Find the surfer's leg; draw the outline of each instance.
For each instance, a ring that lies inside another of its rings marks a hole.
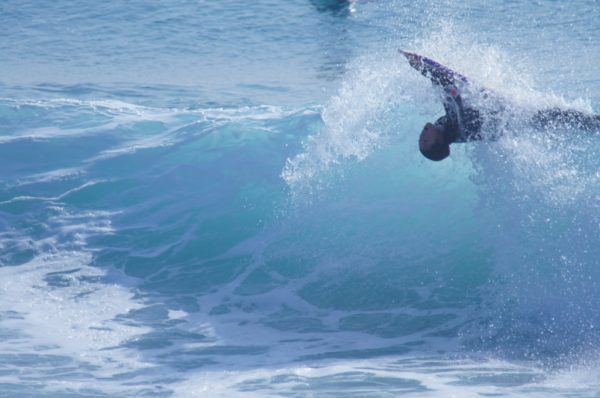
[[[600,116],[587,114],[579,111],[570,109],[566,110],[558,108],[552,108],[550,109],[540,110],[533,116],[533,122],[539,127],[543,128],[555,126],[560,127],[570,127],[585,130],[600,130]]]

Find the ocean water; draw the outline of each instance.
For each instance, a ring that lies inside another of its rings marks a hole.
[[[540,109],[562,107],[600,113],[600,2],[505,1],[489,6],[476,1],[261,0],[255,1],[49,1],[3,0],[0,11],[0,397],[600,397],[600,132],[553,126],[539,130],[527,123],[527,115]],[[506,99],[507,109],[499,141],[453,145],[450,158],[440,163],[427,161],[418,153],[417,138],[423,125],[444,113],[435,89],[396,52],[398,48],[419,52],[452,67]]]

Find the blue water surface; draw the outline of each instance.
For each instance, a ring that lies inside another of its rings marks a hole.
[[[535,110],[558,107],[600,113],[600,38],[598,2],[506,1],[492,6],[473,1],[264,0],[254,1],[4,1],[0,5],[0,376],[0,396],[18,397],[335,397],[416,397],[479,396],[588,397],[598,395],[600,213],[599,132],[556,126],[536,130],[526,119]],[[449,160],[430,163],[419,154],[416,140],[423,125],[443,114],[438,92],[397,53],[398,47],[427,55],[457,70],[503,99],[502,137],[498,141],[453,145]]]

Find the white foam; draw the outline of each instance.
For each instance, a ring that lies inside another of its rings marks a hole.
[[[509,397],[559,397],[569,390],[562,383],[545,390],[543,381],[548,375],[533,365],[511,363],[494,359],[466,359],[442,357],[398,357],[390,356],[379,359],[334,361],[317,364],[301,364],[287,367],[259,368],[249,370],[205,371],[193,375],[187,380],[173,386],[176,396],[188,398],[203,397],[208,394],[212,397],[227,397],[241,395],[250,397],[283,396],[295,393],[310,396],[327,396],[343,392],[348,395],[373,396],[441,397],[480,397],[484,395],[499,395]]]
[[[0,320],[2,328],[21,330],[27,337],[0,342],[0,351],[37,354],[37,347],[50,347],[43,350],[44,354],[67,356],[74,361],[98,366],[98,377],[109,377],[115,374],[147,366],[132,352],[124,353],[118,346],[140,334],[147,332],[148,328],[128,325],[116,320],[117,316],[142,307],[141,303],[135,301],[133,292],[120,285],[101,282],[107,273],[99,268],[89,266],[92,257],[89,253],[76,251],[42,255],[21,266],[0,268],[0,299],[5,310],[9,310],[19,316]],[[47,280],[51,276],[60,276],[61,284],[55,287]]]
[[[23,264],[0,267],[0,330],[11,331],[0,340],[0,354],[8,356],[1,365],[6,372],[0,375],[0,381],[23,386],[33,382],[47,390],[61,392],[83,388],[95,388],[122,393],[127,390],[119,383],[103,381],[120,374],[150,367],[139,354],[121,346],[152,329],[119,319],[119,316],[144,307],[144,303],[134,298],[136,293],[129,279],[116,274],[108,275],[109,270],[92,266],[92,253],[85,249],[88,237],[114,233],[110,219],[116,213],[105,211],[73,211],[57,204],[47,203],[48,215],[42,227],[52,233],[34,240],[17,228],[9,228],[1,234],[0,248],[8,247],[12,250],[37,253],[32,259]],[[64,377],[51,377],[59,370]],[[52,361],[59,361],[53,366]]]
[[[418,38],[414,44],[416,52],[433,59],[468,77],[470,81],[494,91],[518,106],[527,109],[541,109],[554,107],[573,108],[588,112],[592,111],[589,99],[579,98],[569,102],[561,95],[548,91],[541,82],[534,79],[533,65],[529,64],[525,59],[515,57],[503,49],[487,43],[480,43],[472,39],[472,35],[461,31],[458,27],[451,23],[441,21],[435,29],[430,29],[428,35]]]
[[[64,168],[52,170],[51,171],[33,174],[23,178],[17,181],[17,185],[24,185],[40,183],[45,183],[63,180],[79,176],[85,174],[85,170],[79,167],[74,167],[70,168]]]
[[[67,196],[71,194],[79,191],[88,187],[107,182],[109,180],[91,180],[71,189],[70,189],[59,195],[51,197],[35,196],[17,196],[5,201],[0,202],[0,205],[7,204],[24,201],[48,201],[52,202],[55,201],[59,201]]]
[[[174,320],[178,319],[182,319],[185,318],[188,314],[187,312],[179,310],[170,310],[169,309],[168,314],[169,319],[174,319]]]
[[[345,78],[338,92],[325,107],[322,113],[324,124],[323,130],[305,140],[303,152],[287,160],[281,176],[293,191],[314,188],[319,184],[319,178],[331,168],[349,160],[360,161],[366,158],[383,143],[386,135],[384,130],[377,123],[385,114],[396,106],[400,100],[405,98],[404,94],[397,84],[403,68],[398,68],[397,59],[389,54],[382,56],[377,54],[373,56],[359,58],[350,65],[350,73]]]

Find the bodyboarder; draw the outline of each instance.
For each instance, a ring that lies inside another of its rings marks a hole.
[[[450,144],[498,137],[496,133],[492,134],[482,134],[482,129],[484,125],[484,116],[481,110],[476,108],[463,99],[463,94],[471,85],[466,77],[428,58],[412,53],[399,50],[407,58],[411,67],[430,79],[434,86],[438,87],[442,90],[445,115],[441,117],[434,123],[426,123],[419,137],[419,148],[421,153],[430,160],[441,161],[450,155]],[[586,130],[600,129],[600,116],[586,114],[576,110],[568,109],[552,108],[544,110],[537,111],[531,120],[538,126],[544,126],[550,124],[560,124]],[[477,91],[484,99],[494,95],[488,90],[482,88]]]

